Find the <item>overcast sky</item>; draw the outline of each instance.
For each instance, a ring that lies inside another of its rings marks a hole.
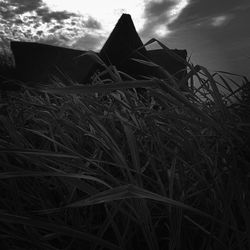
[[[205,66],[212,70],[221,70],[233,72],[250,76],[250,0],[124,0],[27,0],[0,0],[0,37],[10,39],[29,41],[34,41],[86,50],[96,50],[100,49],[122,13],[130,13],[143,42],[147,42],[151,38],[155,37],[171,48],[187,49],[192,61]]]

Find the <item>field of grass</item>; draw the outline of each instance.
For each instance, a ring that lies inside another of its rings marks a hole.
[[[123,81],[120,74],[112,67],[108,68],[109,75],[105,82],[96,77],[91,86],[75,85],[66,88],[57,82],[54,86],[32,89],[24,86],[21,91],[7,94],[0,102],[0,240],[1,249],[77,250],[84,249],[147,249],[151,250],[164,249],[175,250],[250,249],[250,140],[249,83],[246,78],[225,73],[217,73],[212,75],[202,66],[194,67],[187,62],[189,72],[188,77],[189,88],[185,93],[178,90],[182,83],[170,78],[166,80],[154,79]],[[137,86],[145,90],[136,91]]]

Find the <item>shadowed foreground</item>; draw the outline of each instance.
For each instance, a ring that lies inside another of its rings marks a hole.
[[[24,89],[5,100],[1,99],[0,134],[0,188],[1,192],[0,207],[0,244],[3,249],[84,249],[140,249],[158,250],[169,249],[197,249],[201,250],[214,249],[249,249],[250,244],[249,181],[250,150],[249,117],[247,111],[249,107],[249,91],[241,96],[239,91],[231,92],[226,83],[228,76],[218,75],[218,79],[212,77],[201,65],[202,72],[193,72],[189,81],[197,74],[202,79],[199,86],[191,87],[189,93],[185,95],[163,80],[127,81],[103,85],[73,85],[69,87],[54,87],[35,90]],[[143,96],[135,92],[134,87],[146,87],[148,95]],[[219,82],[228,90],[228,95],[221,95],[218,91]]]

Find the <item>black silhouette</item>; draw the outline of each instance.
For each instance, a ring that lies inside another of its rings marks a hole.
[[[27,42],[11,41],[11,48],[15,61],[15,75],[16,79],[32,84],[41,83],[48,84],[54,79],[58,79],[65,83],[72,81],[84,84],[90,83],[90,76],[98,69],[104,69],[90,56],[83,56],[86,51],[77,50],[43,44]],[[186,65],[180,62],[163,50],[146,50],[136,30],[130,15],[123,14],[116,25],[100,52],[96,54],[104,61],[106,65],[115,65],[117,69],[137,79],[153,76],[154,77],[163,78],[167,76],[157,67],[153,67],[142,63],[137,60],[151,61],[159,65],[164,69],[168,71],[171,75],[175,75],[177,79],[181,79],[186,73]],[[186,50],[170,50],[186,60],[187,53]]]

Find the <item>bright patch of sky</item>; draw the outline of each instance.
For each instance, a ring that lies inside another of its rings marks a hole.
[[[107,0],[103,1],[97,0],[43,0],[48,6],[51,9],[55,11],[62,11],[64,10],[72,12],[77,13],[86,17],[90,16],[96,20],[101,23],[103,31],[110,32],[121,15],[123,13],[129,13],[132,17],[134,21],[135,25],[138,30],[142,29],[145,21],[142,17],[144,12],[145,2],[142,0]]]
[[[156,29],[155,34],[159,36],[160,37],[164,37],[171,33],[171,31],[167,26],[176,20],[182,12],[188,5],[190,1],[191,0],[171,0],[175,3],[171,9],[166,13],[168,20],[166,24],[165,25],[161,25]],[[165,0],[160,1],[161,2]]]
[[[156,28],[155,33],[158,37],[164,37],[171,33],[171,32],[167,27],[166,25],[160,25]]]
[[[220,26],[224,24],[228,19],[228,17],[224,15],[225,16],[221,16],[215,17],[212,19],[212,23],[210,23],[214,26]]]
[[[66,10],[72,12],[77,13],[86,17],[90,16],[100,22],[102,26],[102,30],[104,34],[108,34],[113,28],[122,13],[129,13],[132,17],[135,25],[138,31],[142,29],[146,20],[143,17],[144,10],[147,3],[152,2],[162,2],[166,0],[107,0],[103,1],[95,0],[70,0],[72,1],[64,0],[44,0],[51,10],[58,11]],[[170,0],[170,2],[173,2],[173,6],[170,10],[166,12],[166,16],[168,19],[167,25],[161,25],[156,28],[155,32],[159,37],[163,37],[167,35],[171,32],[166,26],[174,21],[175,21],[187,5],[189,4],[190,0]]]
[[[171,23],[176,20],[181,13],[184,9],[186,7],[187,7],[190,1],[191,0],[177,0],[175,5],[174,6],[168,13],[169,19],[170,17],[169,22]]]

